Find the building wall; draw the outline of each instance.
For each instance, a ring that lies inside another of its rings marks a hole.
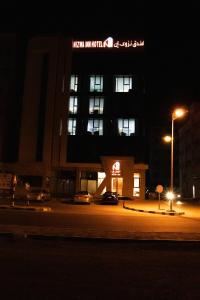
[[[179,130],[180,150],[180,168],[181,174],[180,172],[181,191],[184,197],[195,198],[200,198],[200,125],[199,127],[200,121],[200,103],[193,103],[189,109],[188,117],[183,127]]]
[[[129,51],[105,49],[93,49],[87,50],[75,49],[72,54],[72,67],[71,74],[78,75],[78,88],[77,92],[72,92],[71,96],[78,96],[78,110],[76,114],[69,114],[68,118],[75,118],[77,122],[77,126],[76,135],[68,135],[68,145],[67,160],[73,162],[77,161],[82,162],[100,162],[100,155],[118,155],[125,156],[127,155],[134,156],[137,162],[145,162],[147,157],[146,130],[146,104],[144,74],[144,50],[136,51],[132,49]],[[136,132],[131,136],[120,136],[118,132],[118,125],[117,123],[119,118],[130,118],[135,119]],[[115,92],[115,75],[128,75],[133,76],[133,87],[129,92],[121,93]],[[92,135],[88,135],[87,128],[87,121],[92,118],[103,120],[103,134],[100,136]],[[89,112],[89,98],[97,96],[104,98],[104,106],[103,113],[94,115]],[[103,92],[90,92],[90,75],[101,75],[103,79]]]
[[[58,166],[65,161],[66,145],[66,140],[62,137],[67,135],[63,130],[67,127],[61,124],[66,120],[66,104],[67,90],[63,87],[64,81],[67,82],[68,78],[67,74],[70,63],[70,48],[67,47],[67,41],[59,37],[50,37],[48,38],[35,38],[30,41],[28,51],[26,74],[24,89],[23,105],[20,142],[19,155],[19,163],[26,165],[24,172],[32,172],[36,165],[40,165],[42,169],[43,174],[50,175],[53,167]]]
[[[15,34],[0,34],[0,162],[12,162],[17,161],[18,157],[18,143],[20,123],[21,99],[22,94],[23,90],[23,79],[25,63],[25,47],[24,42],[19,35]]]

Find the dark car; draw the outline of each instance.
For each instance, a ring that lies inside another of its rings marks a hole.
[[[118,204],[118,194],[115,192],[108,191],[103,194],[102,201],[100,201],[104,204]]]

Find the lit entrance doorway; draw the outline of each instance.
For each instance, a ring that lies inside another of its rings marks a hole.
[[[113,177],[111,183],[112,192],[117,192],[120,196],[122,195],[123,183],[123,178],[121,177]]]

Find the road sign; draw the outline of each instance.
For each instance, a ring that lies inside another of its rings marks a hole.
[[[163,192],[163,186],[161,185],[157,185],[156,188],[156,192],[161,193]]]

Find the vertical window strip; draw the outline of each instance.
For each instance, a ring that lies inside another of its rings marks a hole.
[[[74,96],[70,96],[69,103],[69,113],[73,114],[77,114],[78,106],[78,97]]]
[[[78,75],[71,75],[70,86],[70,90],[76,92],[78,91]]]
[[[68,121],[68,134],[71,135],[76,135],[76,119],[74,118],[69,118]]]
[[[133,182],[134,180],[133,185],[133,196],[137,196],[136,197],[140,196],[140,173],[134,173],[133,176]]]

